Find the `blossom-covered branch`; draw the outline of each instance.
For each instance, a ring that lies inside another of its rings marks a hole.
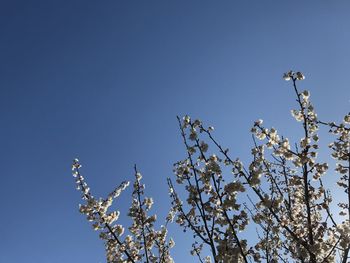
[[[79,171],[80,165],[78,159],[73,162],[73,174],[76,178],[77,188],[82,191],[82,197],[86,204],[80,206],[80,210],[93,224],[93,228],[100,231],[100,237],[106,242],[107,262],[174,262],[169,253],[175,242],[167,237],[167,224],[174,221],[182,228],[191,231],[194,238],[190,252],[196,260],[202,263],[294,262],[307,263],[323,263],[348,262],[350,251],[350,112],[339,122],[327,122],[320,120],[310,99],[310,91],[299,91],[299,82],[305,79],[304,75],[300,72],[289,71],[283,75],[284,79],[291,82],[297,105],[296,109],[290,110],[293,117],[300,125],[302,137],[295,143],[279,133],[276,128],[265,126],[263,121],[259,119],[253,123],[251,130],[253,140],[250,160],[245,164],[238,158],[232,157],[231,152],[221,144],[214,134],[214,128],[205,126],[200,120],[186,116],[177,118],[181,136],[186,152],[184,158],[174,164],[175,180],[167,178],[171,203],[164,227],[155,231],[156,215],[148,215],[154,199],[144,196],[145,185],[141,183],[142,176],[135,167],[135,180],[133,184],[132,201],[128,215],[132,221],[127,236],[123,238],[124,228],[121,224],[116,224],[120,211],[107,212],[115,198],[128,186],[129,182],[124,182],[105,199],[97,199],[93,197],[88,186]],[[318,160],[318,154],[321,150],[318,131],[325,126],[335,138],[329,145],[335,165]],[[339,177],[334,187],[329,179],[329,169],[334,166]],[[344,198],[334,207],[332,190],[336,187],[343,190],[336,194],[338,199],[342,193]],[[185,195],[181,197],[179,189],[185,190]],[[252,231],[257,234],[252,237]]]

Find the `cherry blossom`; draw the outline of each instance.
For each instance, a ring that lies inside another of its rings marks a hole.
[[[75,158],[72,168],[77,187],[81,192],[84,203],[78,209],[92,224],[93,229],[100,232],[100,237],[105,242],[107,262],[174,262],[169,252],[176,242],[168,236],[167,223],[175,223],[185,231],[190,231],[193,235],[193,243],[189,251],[196,261],[204,263],[273,262],[328,263],[349,262],[350,242],[350,113],[346,114],[339,122],[322,121],[318,116],[312,103],[309,90],[299,91],[298,84],[306,78],[301,72],[287,71],[282,77],[290,82],[297,102],[291,113],[301,131],[301,137],[295,141],[280,133],[277,128],[265,126],[262,118],[255,121],[251,127],[252,141],[250,158],[244,163],[219,142],[212,126],[207,126],[200,120],[186,116],[177,118],[185,154],[182,159],[174,163],[174,178],[167,178],[171,206],[164,225],[159,230],[155,228],[157,217],[149,214],[154,203],[153,197],[145,197],[145,185],[141,183],[142,176],[135,167],[135,178],[128,215],[133,223],[127,227],[118,222],[120,211],[109,211],[113,201],[125,190],[129,183],[124,181],[110,193],[106,199],[94,197],[80,172],[81,166],[79,161]],[[319,131],[324,128],[328,130],[332,138],[329,148],[333,163],[328,163],[319,159],[321,149]],[[342,197],[334,205],[331,189],[337,188]],[[329,185],[329,177],[337,177],[335,185]]]

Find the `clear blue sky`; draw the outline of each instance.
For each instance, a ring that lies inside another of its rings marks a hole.
[[[122,180],[133,178],[133,164],[137,163],[144,176],[148,194],[155,198],[155,211],[162,217],[166,214],[169,203],[165,178],[172,175],[172,163],[186,157],[174,116],[187,114],[201,118],[214,126],[218,139],[231,148],[231,154],[244,157],[248,155],[251,144],[249,129],[255,119],[262,118],[288,136],[294,132],[295,127],[289,112],[295,105],[292,89],[281,77],[283,72],[292,69],[303,71],[307,77],[301,87],[309,89],[319,114],[324,119],[338,119],[350,109],[349,75],[350,65],[350,1],[206,1],[202,0],[152,1],[74,1],[20,1],[0,1],[0,173],[1,179],[0,262],[39,262],[50,263],[105,262],[103,245],[84,217],[77,210],[80,195],[76,192],[70,169],[71,160],[78,155],[84,166],[83,172],[96,195],[104,195]],[[184,245],[189,237],[174,227],[172,233],[177,244],[173,255],[178,262],[193,262]],[[120,210],[125,213],[128,206],[130,191],[119,201]]]

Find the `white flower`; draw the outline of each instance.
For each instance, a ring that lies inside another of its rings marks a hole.
[[[169,247],[172,248],[175,246],[175,241],[171,238],[170,237],[169,243]]]
[[[205,263],[211,263],[211,259],[210,256],[206,256],[204,260]]]
[[[254,122],[254,126],[258,126],[262,125],[263,121],[262,119],[259,119]]]
[[[291,77],[293,73],[294,72],[290,71],[283,74],[283,79],[287,81],[291,80]]]
[[[137,181],[139,181],[143,178],[142,177],[141,173],[137,172],[136,175]]]
[[[148,209],[149,210],[152,206],[154,202],[152,198],[147,198],[147,196],[144,200],[144,202],[147,210]]]
[[[191,119],[188,115],[187,115],[183,117],[184,122],[186,123],[190,123]]]
[[[307,101],[308,100],[310,96],[310,92],[306,90],[305,90],[301,93],[302,95],[304,100]]]
[[[299,80],[304,80],[305,78],[305,76],[300,72],[296,72],[296,79]]]

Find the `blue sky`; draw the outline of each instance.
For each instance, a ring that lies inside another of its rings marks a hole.
[[[187,114],[201,119],[214,126],[217,138],[231,149],[232,154],[246,158],[252,145],[249,129],[254,120],[262,118],[288,136],[297,134],[297,127],[288,111],[296,105],[290,85],[282,80],[282,73],[290,69],[301,70],[307,76],[301,88],[309,89],[319,115],[325,120],[339,120],[350,108],[349,76],[350,62],[350,3],[346,1],[161,1],[64,1],[0,1],[0,144],[1,207],[0,228],[1,262],[42,262],[49,263],[104,262],[104,248],[97,235],[78,211],[79,195],[76,191],[70,169],[71,160],[78,155],[84,166],[82,170],[95,194],[103,196],[123,180],[133,178],[133,164],[137,163],[144,176],[148,195],[154,197],[156,203],[154,211],[162,217],[166,214],[170,201],[167,196],[166,177],[172,176],[172,163],[185,157],[175,116]],[[170,228],[177,244],[174,250],[174,258],[179,262],[193,262],[185,245],[190,235],[183,234],[175,225]],[[130,192],[126,192],[118,203],[121,211],[125,213],[128,206]]]

